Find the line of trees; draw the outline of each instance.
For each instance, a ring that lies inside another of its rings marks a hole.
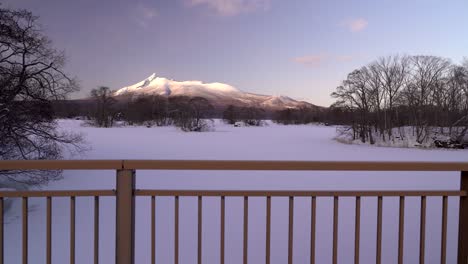
[[[110,89],[106,87],[100,87],[92,90],[90,99],[86,100],[64,101],[56,101],[53,105],[56,118],[74,118],[83,117],[88,120],[92,125],[100,127],[112,127],[116,121],[124,121],[130,125],[160,126],[175,125],[186,131],[202,131],[209,130],[211,126],[209,119],[221,117],[225,123],[234,125],[241,123],[246,126],[261,126],[266,124],[265,120],[270,119],[279,124],[307,124],[317,122],[325,122],[327,110],[307,107],[299,108],[290,108],[273,112],[261,108],[230,105],[222,111],[213,107],[207,99],[200,97],[175,96],[169,97],[157,95],[148,95],[135,98],[124,98],[116,99]]]
[[[154,96],[142,97],[135,99],[137,100],[127,102],[122,111],[122,116],[130,125],[139,124],[144,124],[148,126],[163,126],[172,124],[172,121],[169,116],[169,103],[167,97],[158,96]]]
[[[306,124],[319,122],[323,122],[324,118],[323,111],[318,111],[320,110],[309,108],[304,107],[300,108],[290,108],[282,110],[277,111],[273,117],[273,121],[279,124],[288,125]]]
[[[249,107],[240,107],[232,105],[229,105],[223,113],[223,119],[225,123],[235,125],[236,123],[241,122],[247,126],[260,126],[264,125],[264,121],[263,121],[266,117],[266,112],[263,108]]]
[[[378,60],[351,72],[331,96],[337,99],[328,111],[329,117],[333,122],[346,124],[353,138],[374,144],[377,139],[384,141],[406,138],[405,127],[409,127],[413,137],[421,144],[431,139],[436,135],[445,135],[458,140],[464,137],[468,129],[468,60],[461,65],[453,64],[449,59],[433,56],[389,56]]]

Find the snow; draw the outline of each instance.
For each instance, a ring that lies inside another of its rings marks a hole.
[[[216,131],[203,133],[184,133],[173,127],[134,127],[100,128],[82,126],[80,120],[60,120],[59,125],[65,130],[84,133],[92,149],[77,159],[189,159],[280,160],[395,161],[467,161],[468,151],[459,150],[391,148],[344,144],[334,141],[335,128],[315,125],[282,126],[271,123],[264,127],[233,127],[216,122]],[[459,173],[446,172],[275,172],[137,171],[137,189],[200,189],[325,190],[402,189],[406,190],[459,189]],[[180,201],[180,263],[195,263],[197,251],[197,199],[182,197]],[[174,198],[157,198],[156,221],[157,234],[156,257],[157,263],[173,263],[173,232]],[[77,198],[76,225],[77,232],[76,251],[77,263],[91,263],[93,256],[93,198]],[[242,198],[226,198],[226,264],[242,263]],[[219,263],[219,198],[203,198],[203,263]],[[67,263],[69,256],[69,198],[53,198],[53,263]],[[249,198],[249,263],[263,263],[265,256],[265,198]],[[51,184],[47,189],[115,189],[115,171],[65,171],[63,180]],[[287,263],[288,198],[272,198],[272,263]],[[31,263],[45,263],[45,198],[30,199],[29,226],[29,251]],[[294,212],[294,263],[309,262],[310,198],[295,198]],[[317,263],[331,263],[333,199],[329,198],[317,198]],[[354,198],[340,198],[338,263],[352,263],[354,248]],[[100,263],[113,263],[115,256],[115,198],[101,198],[100,215]],[[398,198],[383,198],[383,263],[396,263],[398,242]],[[362,198],[361,239],[361,263],[375,263],[376,198]],[[150,198],[138,197],[136,213],[136,263],[148,263],[150,259]],[[419,198],[406,198],[405,213],[405,263],[418,263],[419,233]],[[21,252],[21,202],[18,198],[6,215],[5,242],[5,263],[18,263]],[[441,198],[427,198],[426,261],[440,260]],[[458,221],[458,199],[449,197],[448,218],[447,263],[455,263]]]
[[[431,135],[427,136],[426,140],[420,144],[417,140],[417,137],[413,128],[408,126],[404,127],[396,128],[392,129],[392,138],[389,139],[387,134],[385,134],[385,140],[375,131],[373,131],[374,146],[382,147],[405,148],[435,148],[434,141],[435,139],[442,140],[447,140],[451,137],[438,134],[440,128],[436,127],[431,129]],[[337,127],[337,136],[334,138],[339,142],[346,144],[368,145],[370,144],[369,140],[363,143],[360,138],[358,138],[353,140],[352,130],[347,127]],[[448,128],[446,129],[447,133],[448,133]]]
[[[236,93],[240,93],[240,91],[232,86],[222,83],[204,83],[200,81],[184,81],[180,82],[160,77],[156,77],[156,73],[154,73],[144,80],[134,85],[128,86],[120,89],[114,93],[117,95],[121,95],[130,92],[138,92],[146,94],[152,94],[167,95],[171,94],[176,95],[190,95],[194,93],[194,91],[204,92],[219,92]]]
[[[144,80],[136,84],[125,87],[118,90],[114,93],[117,96],[129,93],[137,96],[142,95],[180,96],[198,97],[203,97],[215,103],[220,103],[223,101],[232,103],[233,102],[246,103],[252,106],[260,106],[276,108],[310,106],[310,104],[294,100],[286,96],[272,96],[255,94],[244,92],[230,85],[218,82],[210,83],[204,83],[196,80],[188,81],[176,81],[161,77],[157,77],[154,73]]]

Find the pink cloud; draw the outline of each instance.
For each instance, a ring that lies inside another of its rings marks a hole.
[[[342,62],[348,62],[353,60],[354,58],[354,56],[348,55],[344,55],[342,56],[337,56],[337,61]]]
[[[309,56],[305,56],[297,57],[292,59],[294,62],[308,66],[314,67],[318,67],[319,66],[325,61],[326,57],[325,55],[307,55]]]
[[[270,4],[270,0],[186,0],[189,7],[190,6],[205,6],[214,11],[219,15],[224,16],[232,16],[257,10],[267,10]]]
[[[343,23],[343,24],[349,31],[354,33],[362,31],[368,26],[368,22],[366,19],[362,18],[358,18],[356,19],[350,20]]]
[[[341,62],[343,63],[352,61],[355,57],[356,56],[348,55],[343,55],[339,56],[322,54],[317,54],[319,55],[309,55],[297,57],[293,58],[292,61],[296,62],[296,63],[311,67],[318,67],[322,66],[327,63]]]

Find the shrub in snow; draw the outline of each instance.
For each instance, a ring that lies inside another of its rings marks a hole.
[[[189,98],[187,97],[174,97],[170,99],[170,110],[172,119],[175,126],[186,132],[203,132],[213,130],[213,121],[207,118],[212,114],[214,108],[207,99],[200,97]]]
[[[192,119],[190,119],[185,122],[181,123],[180,122],[177,126],[183,131],[188,132],[204,132],[213,131],[214,129],[213,121],[211,120],[206,120],[202,119],[198,120]]]

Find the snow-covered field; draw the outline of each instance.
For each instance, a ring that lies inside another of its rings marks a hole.
[[[430,150],[390,148],[342,144],[334,140],[335,128],[315,125],[283,126],[272,124],[265,127],[233,127],[216,122],[216,131],[201,133],[184,133],[173,127],[149,128],[143,127],[97,128],[79,126],[81,121],[63,120],[59,123],[63,129],[84,133],[92,149],[76,159],[225,159],[248,160],[321,160],[366,161],[468,161],[468,150]],[[289,190],[390,189],[459,189],[459,174],[446,172],[231,172],[137,171],[137,188],[172,189],[283,189]],[[196,263],[197,221],[197,198],[180,198],[180,263]],[[173,263],[173,232],[174,198],[157,198],[157,219],[157,263]],[[242,262],[242,198],[226,198],[226,263],[236,264]],[[203,198],[203,263],[219,263],[219,198]],[[77,198],[77,234],[76,249],[77,263],[92,263],[93,233],[93,198]],[[69,198],[53,198],[53,263],[67,263],[69,256]],[[251,198],[249,205],[249,263],[263,263],[265,258],[265,198]],[[51,184],[46,189],[112,189],[115,185],[115,171],[65,171],[63,180]],[[287,262],[288,198],[273,198],[272,221],[272,263],[282,264]],[[45,263],[45,199],[30,199],[29,238],[30,263]],[[309,263],[310,199],[295,198],[294,263]],[[383,263],[397,263],[398,212],[398,198],[383,198]],[[319,198],[317,208],[317,263],[330,263],[332,240],[332,198]],[[339,217],[339,263],[353,263],[354,223],[354,198],[341,198]],[[376,198],[362,198],[361,241],[361,263],[375,263],[376,209]],[[100,263],[114,263],[115,198],[101,198],[100,231]],[[426,263],[440,263],[441,211],[441,198],[428,198],[426,245]],[[405,210],[405,263],[416,263],[419,255],[419,198],[407,198]],[[150,263],[150,198],[137,198],[136,263]],[[21,247],[21,204],[19,199],[7,214],[5,263],[20,263]],[[455,263],[458,221],[458,199],[449,197],[448,240],[448,263]]]

